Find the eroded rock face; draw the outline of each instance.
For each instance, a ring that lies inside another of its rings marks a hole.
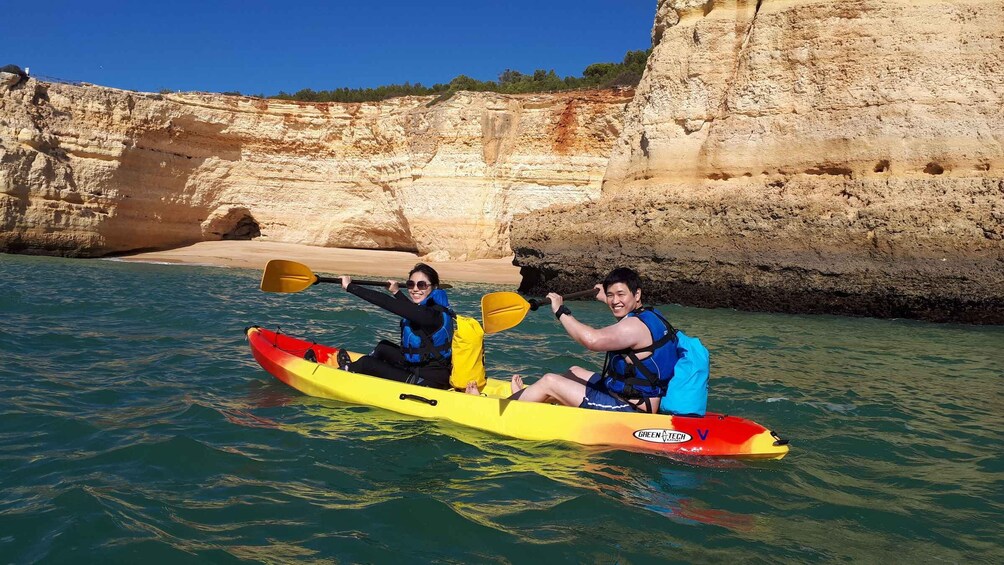
[[[524,290],[587,288],[614,265],[636,266],[650,282],[650,301],[790,312],[824,312],[1004,324],[1004,2],[968,0],[912,2],[901,0],[748,2],[660,0],[654,29],[655,50],[625,118],[625,130],[615,146],[598,202],[528,214],[515,220],[511,240],[525,275]]]
[[[499,258],[511,254],[508,233],[511,215],[563,202],[581,202],[595,198],[631,92],[599,92],[528,96],[462,93],[436,104],[431,97],[412,97],[367,104],[301,103],[218,95],[137,93],[91,86],[75,86],[31,80],[0,91],[0,251],[92,256],[144,249],[168,248],[213,239],[261,237],[276,241],[336,247],[408,250],[445,259]]]

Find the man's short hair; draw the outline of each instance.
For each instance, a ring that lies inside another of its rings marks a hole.
[[[641,287],[641,281],[638,273],[631,269],[624,267],[620,267],[611,271],[602,282],[603,288],[605,292],[613,285],[619,283],[624,283],[632,294],[636,293]]]

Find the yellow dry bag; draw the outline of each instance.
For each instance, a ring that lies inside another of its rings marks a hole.
[[[456,325],[452,342],[452,360],[453,366],[449,384],[456,389],[464,390],[469,382],[474,381],[477,385],[480,392],[486,385],[486,374],[484,362],[484,330],[477,320],[468,316],[456,315]]]

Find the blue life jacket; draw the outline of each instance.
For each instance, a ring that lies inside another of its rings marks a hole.
[[[664,396],[674,373],[674,368],[678,359],[676,344],[676,330],[653,308],[642,308],[626,315],[639,318],[647,327],[652,336],[652,345],[638,349],[627,349],[608,353],[603,373],[604,383],[609,390],[627,398],[647,398]],[[651,351],[652,355],[644,359],[639,359],[636,354]]]
[[[445,291],[437,288],[418,305],[433,308],[443,316],[443,322],[440,328],[431,334],[412,324],[409,320],[402,318],[401,323],[401,347],[406,361],[411,364],[418,365],[424,365],[435,359],[449,359],[452,355],[453,323],[447,295]]]

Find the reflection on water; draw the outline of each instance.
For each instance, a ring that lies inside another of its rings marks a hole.
[[[584,490],[619,503],[650,511],[670,519],[715,525],[736,530],[752,530],[753,518],[732,512],[704,507],[701,503],[676,494],[697,489],[707,479],[700,469],[692,470],[660,455],[647,455],[650,460],[660,466],[646,473],[611,462],[618,455],[611,450],[560,443],[543,444],[502,437],[442,421],[430,422],[383,410],[306,397],[290,397],[285,388],[272,394],[277,385],[255,394],[253,400],[264,406],[293,404],[305,417],[297,423],[279,423],[242,413],[229,412],[228,418],[240,425],[274,427],[312,438],[383,444],[421,440],[424,434],[435,433],[471,447],[462,454],[446,454],[446,458],[454,468],[450,478],[436,486],[465,496],[450,505],[458,512],[483,525],[516,534],[495,518],[517,512],[545,509],[577,496]],[[502,496],[496,499],[472,500],[490,492],[497,482],[519,481],[531,476],[570,487],[574,494],[543,500],[515,500]],[[404,494],[396,486],[368,498],[369,502],[387,500]],[[735,467],[740,463],[731,462],[724,465]]]

